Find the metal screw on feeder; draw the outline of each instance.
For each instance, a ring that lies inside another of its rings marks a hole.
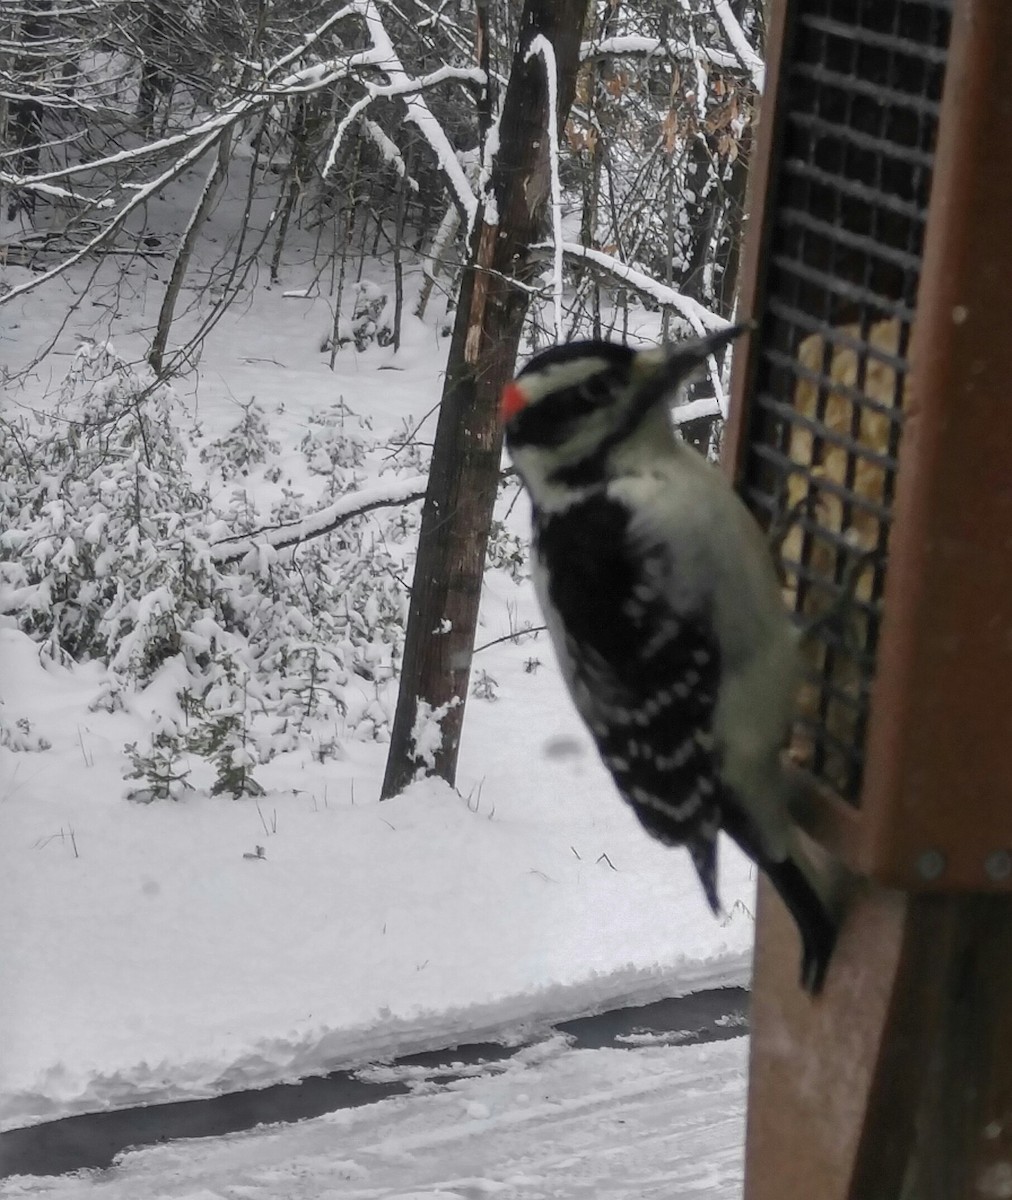
[[[996,882],[1008,879],[1012,874],[1012,855],[1006,850],[995,850],[985,859],[985,871],[989,879]]]
[[[917,871],[921,878],[927,881],[933,881],[938,879],[943,875],[945,868],[945,855],[936,849],[932,849],[923,852],[917,859]]]

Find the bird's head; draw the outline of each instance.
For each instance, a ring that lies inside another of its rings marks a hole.
[[[638,350],[621,344],[597,340],[575,342],[551,347],[534,356],[502,391],[501,410],[509,453],[536,502],[544,501],[548,489],[592,486],[607,477],[609,461],[616,451],[644,432],[671,437],[667,404],[708,357],[752,327],[743,323],[694,339]]]

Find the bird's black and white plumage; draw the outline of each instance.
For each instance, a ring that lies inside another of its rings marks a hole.
[[[744,330],[739,326],[696,340],[637,352],[620,344],[592,341],[556,346],[535,356],[503,392],[503,415],[509,452],[532,501],[534,582],[569,691],[622,795],[647,830],[666,844],[687,846],[712,909],[719,909],[716,881],[717,833],[725,830],[767,874],[797,922],[803,942],[802,983],[813,992],[820,989],[837,930],[790,818],[781,755],[791,719],[798,668],[797,643],[763,534],[721,472],[674,435],[667,402],[708,355]]]

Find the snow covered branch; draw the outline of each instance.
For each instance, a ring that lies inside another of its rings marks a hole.
[[[758,93],[763,94],[765,79],[765,67],[763,61],[750,44],[739,21],[731,9],[729,0],[713,0],[714,9],[723,27],[729,41],[742,67],[747,70]]]
[[[263,68],[261,86],[253,86],[219,111],[176,133],[82,162],[73,162],[46,172],[23,177],[9,172],[0,173],[0,182],[20,188],[83,174],[90,175],[111,167],[121,167],[137,161],[145,161],[201,139],[208,133],[219,132],[289,94],[319,89],[351,72],[357,66],[369,65],[367,54],[353,54],[340,59],[331,58],[311,64],[280,78],[275,77],[300,57],[339,21],[355,14],[360,5],[350,4],[332,14],[294,49]]]
[[[471,190],[455,155],[448,145],[445,135],[426,105],[416,94],[451,79],[479,88],[484,80],[484,73],[472,68],[461,69],[443,67],[420,79],[413,79],[406,75],[398,62],[391,64],[386,54],[387,47],[392,48],[388,39],[384,46],[367,53],[369,63],[393,77],[400,71],[403,75],[387,85],[365,82],[366,95],[354,103],[339,124],[330,145],[323,169],[324,177],[332,170],[340,146],[348,129],[375,98],[404,98],[409,110],[409,116],[427,138],[443,170],[448,176],[456,194],[460,196],[459,185],[462,178],[464,187],[470,195]],[[396,146],[388,137],[383,142],[377,141],[373,132],[373,138],[385,159],[403,175],[403,163]],[[440,136],[435,141],[429,124],[419,122],[419,114],[424,111]],[[443,164],[448,149],[455,166],[454,173],[447,171]],[[378,129],[374,122],[366,121],[365,125]],[[413,106],[410,100],[414,96],[419,103]]]
[[[605,272],[611,277],[662,305],[673,307],[687,322],[696,334],[700,335],[727,327],[729,322],[699,303],[641,271],[627,265],[611,255],[570,242],[563,242],[562,246],[565,254],[570,257],[579,259]]]
[[[35,195],[73,204],[81,215],[101,215],[101,227],[62,261],[0,296],[0,305],[38,287],[110,242],[130,214],[225,138],[241,139],[241,126],[289,100],[322,92],[342,80],[354,78],[364,91],[337,126],[323,173],[333,168],[335,154],[348,128],[377,99],[401,98],[409,121],[418,127],[432,151],[457,206],[471,221],[479,206],[464,166],[421,93],[448,83],[480,91],[486,73],[472,66],[445,64],[417,77],[409,74],[385,29],[376,0],[354,0],[337,8],[292,47],[256,57],[254,44],[232,62],[243,71],[242,81],[230,92],[209,82],[205,94],[213,108],[186,118],[184,126],[138,143],[134,137],[106,140],[118,148],[85,161],[75,158],[39,166],[40,143],[33,143],[33,155],[13,154],[0,167],[0,187],[26,196],[26,210]],[[404,176],[404,163],[394,141],[370,121],[365,132],[391,166]],[[358,22],[357,49],[345,49],[348,39],[336,27],[346,21]],[[131,32],[129,41],[143,72],[149,60],[146,51]],[[50,98],[36,89],[24,96],[24,103],[46,103]],[[122,119],[134,131],[135,117],[124,109]]]
[[[418,181],[408,175],[406,164],[398,146],[383,130],[379,124],[367,118],[362,123],[365,132],[379,151],[385,162],[394,168],[399,176],[404,180],[414,193],[418,193],[419,187]]]
[[[612,278],[660,304],[675,309],[685,320],[697,336],[727,327],[731,323],[689,297],[609,255],[572,242],[564,242],[561,247],[566,255],[579,259],[605,272]],[[708,369],[716,400],[704,402],[715,407],[722,415],[726,415],[726,398],[715,358],[708,359]],[[677,424],[697,416],[712,415],[710,411],[686,414],[684,408],[676,419]]]
[[[485,83],[485,73],[476,68],[457,68],[449,66],[443,66],[425,76],[413,79],[405,75],[404,79],[399,80],[386,86],[374,85],[370,89],[375,96],[404,96],[429,89],[447,81],[459,82],[475,89],[480,89]]]
[[[367,52],[371,64],[388,76],[388,85],[382,87],[366,82],[366,97],[359,101],[338,127],[326,159],[324,174],[332,168],[338,148],[351,120],[377,96],[402,96],[407,110],[407,119],[415,125],[428,143],[460,206],[471,223],[477,214],[478,201],[445,131],[432,113],[419,91],[430,82],[453,78],[478,83],[485,81],[483,73],[475,71],[451,71],[447,67],[422,80],[413,79],[406,72],[387,32],[374,0],[357,0],[351,7],[364,18],[372,43],[372,49]]]
[[[580,55],[582,61],[589,61],[593,59],[617,57],[666,58],[684,62],[691,62],[698,59],[724,69],[738,69],[742,65],[738,53],[730,53],[711,47],[701,47],[690,42],[633,35],[623,35],[588,41],[581,44]]]
[[[427,476],[412,476],[348,494],[332,504],[296,522],[261,530],[253,534],[224,539],[211,547],[211,560],[217,565],[238,561],[250,554],[268,550],[276,552],[330,532],[356,517],[380,508],[410,503],[424,498],[427,482]]]
[[[130,198],[92,238],[77,250],[45,272],[34,275],[22,284],[10,288],[0,296],[0,306],[58,276],[109,240],[125,223],[130,214],[144,204],[169,182],[179,176],[203,156],[206,151],[221,138],[221,130],[215,129],[154,179],[135,188]]]
[[[672,413],[672,421],[676,427],[702,418],[719,417],[725,415],[717,398],[702,398],[677,406]]]

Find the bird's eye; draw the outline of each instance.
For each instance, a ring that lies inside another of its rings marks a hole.
[[[584,379],[577,384],[559,392],[553,398],[558,409],[559,415],[569,418],[579,418],[606,407],[614,403],[615,395],[614,381],[604,372],[596,372]]]
[[[582,417],[604,406],[610,398],[607,392],[599,388],[592,386],[592,380],[587,383],[569,391],[561,398],[564,402],[566,415],[572,417]]]

